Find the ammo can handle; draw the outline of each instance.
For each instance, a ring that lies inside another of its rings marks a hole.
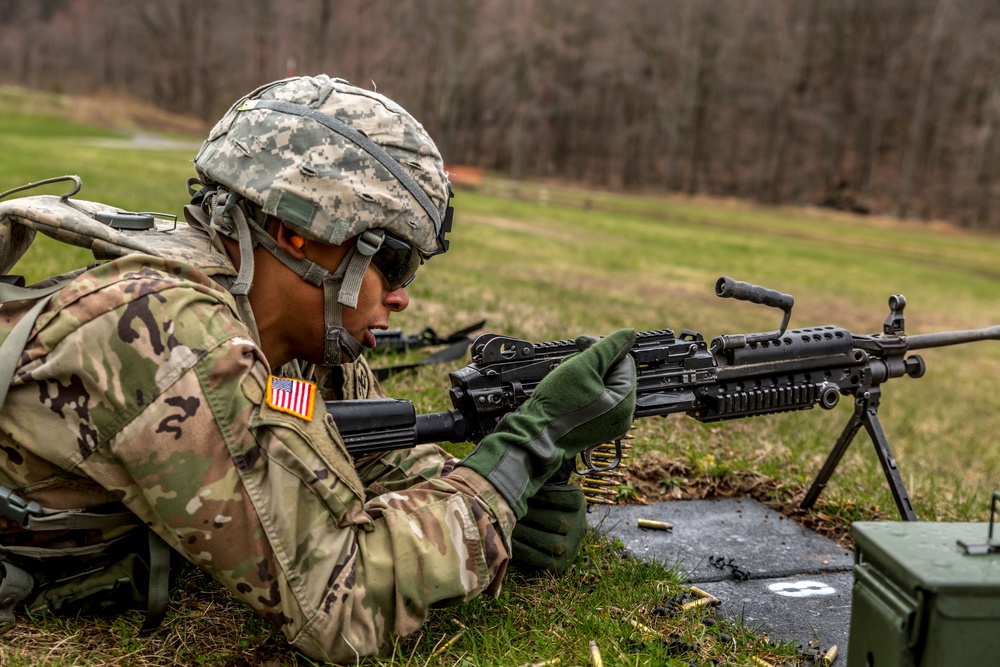
[[[958,546],[965,550],[966,555],[972,555],[974,556],[1000,553],[1000,544],[993,543],[993,535],[998,501],[1000,501],[1000,492],[993,492],[990,510],[990,521],[989,521],[987,542],[984,544],[971,544],[963,540],[957,540]]]

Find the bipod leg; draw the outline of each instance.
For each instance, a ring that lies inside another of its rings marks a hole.
[[[799,506],[803,511],[811,508],[825,487],[844,454],[862,425],[862,415],[867,406],[867,401],[858,398],[854,412],[816,478]]]
[[[870,405],[865,408],[862,420],[875,448],[891,492],[901,516],[904,521],[917,521],[916,515],[884,433],[877,412],[877,405]]]

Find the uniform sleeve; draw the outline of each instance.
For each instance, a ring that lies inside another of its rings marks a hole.
[[[203,568],[283,632],[291,643],[316,660],[350,661],[387,650],[393,636],[405,636],[421,626],[432,606],[464,601],[497,586],[508,559],[508,537],[515,517],[490,484],[470,470],[460,469],[400,491],[384,493],[365,501],[365,491],[320,400],[310,421],[269,407],[263,400],[267,372],[259,351],[227,309],[209,299],[190,299],[180,308],[168,292],[136,308],[149,315],[134,320],[132,348],[154,338],[160,343],[159,355],[150,348],[134,355],[136,368],[122,368],[114,393],[121,411],[112,434],[79,463],[79,470],[109,489],[190,561]],[[117,335],[95,326],[88,333],[92,340]]]

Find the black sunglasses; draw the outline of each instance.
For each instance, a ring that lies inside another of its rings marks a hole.
[[[415,277],[416,273],[422,262],[422,258],[418,250],[408,243],[389,234],[385,234],[381,245],[372,257],[371,261],[386,280],[392,290],[400,289],[409,285]]]

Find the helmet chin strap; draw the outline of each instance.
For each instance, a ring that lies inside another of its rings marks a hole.
[[[337,365],[341,363],[354,361],[362,354],[364,347],[343,326],[343,307],[356,308],[363,279],[373,255],[380,247],[384,238],[384,231],[365,230],[333,273],[328,272],[323,280],[324,298],[324,313],[326,328],[324,347],[323,365]],[[278,248],[282,254],[294,259],[284,251]]]
[[[358,358],[363,352],[363,346],[343,326],[343,306],[338,297],[343,290],[343,283],[335,274],[342,274],[343,262],[340,268],[329,278],[323,281],[325,330],[323,359],[321,364],[329,366],[352,362]]]
[[[363,345],[343,327],[343,307],[356,308],[363,278],[373,255],[381,245],[384,235],[381,231],[366,230],[355,246],[351,248],[336,270],[331,272],[312,261],[295,257],[280,247],[275,239],[267,233],[257,221],[245,214],[242,206],[229,204],[237,196],[229,192],[226,204],[214,208],[213,215],[222,215],[229,212],[236,227],[240,250],[240,269],[231,291],[235,295],[245,295],[252,285],[254,272],[253,247],[259,244],[283,264],[311,285],[323,288],[325,331],[322,364],[331,366],[355,361],[363,352]]]

